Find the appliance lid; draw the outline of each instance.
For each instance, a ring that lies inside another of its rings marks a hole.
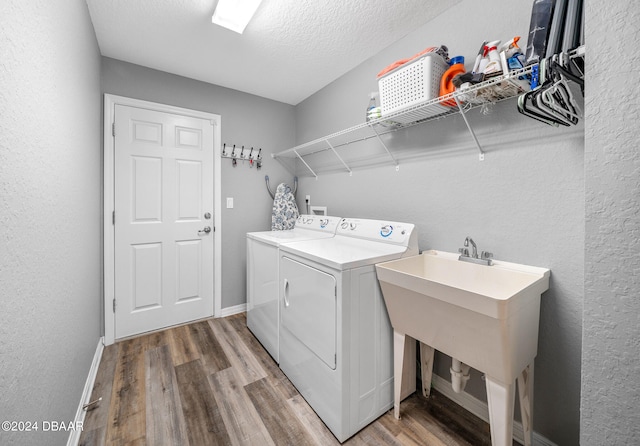
[[[280,244],[295,241],[334,237],[338,224],[342,219],[338,217],[329,216],[309,215],[304,214],[299,216],[293,229],[281,231],[266,231],[250,232],[246,234],[248,238],[279,246]]]
[[[250,232],[246,234],[247,238],[264,242],[273,245],[279,246],[280,244],[299,241],[330,238],[334,236],[334,234],[330,232],[325,232],[303,229],[291,229],[293,230],[277,231],[272,231]]]
[[[388,243],[384,243],[337,235],[329,239],[300,241],[285,244],[280,247],[281,251],[297,255],[337,270],[346,270],[375,264],[381,262],[401,258],[407,250],[407,247]]]

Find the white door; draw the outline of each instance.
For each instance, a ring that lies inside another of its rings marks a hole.
[[[115,176],[114,180],[115,222],[114,262],[115,282],[115,338],[120,338],[213,315],[214,302],[213,171],[213,121],[138,108],[115,105]]]

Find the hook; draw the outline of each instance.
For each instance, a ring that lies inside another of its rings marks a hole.
[[[254,163],[253,157],[252,155],[253,151],[253,147],[252,146],[249,156],[249,162],[250,166],[248,167],[252,168]]]
[[[267,190],[272,199],[275,199],[275,194],[271,189],[269,181],[269,176],[265,174],[265,180],[267,188]],[[298,179],[296,175],[294,178],[294,187],[292,192],[295,198],[296,194],[298,185]]]
[[[261,149],[262,151],[261,147],[258,152],[257,159],[260,160],[261,160]]]
[[[265,179],[267,190],[272,199],[275,199],[275,193],[271,190],[269,180],[269,176],[267,175],[265,175]]]
[[[226,143],[224,143],[223,146],[222,156],[226,156]]]
[[[234,143],[233,149],[231,154],[232,162],[232,166],[235,167],[236,167],[237,163],[236,155],[235,153],[236,147]]]

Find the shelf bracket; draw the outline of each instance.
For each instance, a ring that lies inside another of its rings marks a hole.
[[[297,150],[293,150],[296,155],[300,160],[312,174],[315,178],[317,181],[318,177],[317,175],[313,170],[304,159],[298,152]]]
[[[396,169],[396,171],[399,171],[399,165],[398,161],[397,161],[389,150],[379,134],[373,125],[370,125],[370,127],[373,131],[385,150],[395,165]]]
[[[479,151],[479,160],[483,162],[485,153],[482,148],[474,132],[467,119],[466,114],[456,95],[454,94],[453,96],[460,112],[469,131]]]
[[[340,156],[334,147],[330,142],[329,139],[325,139],[326,143],[343,165],[347,171],[348,171],[350,176],[352,176],[353,172],[345,162]]]

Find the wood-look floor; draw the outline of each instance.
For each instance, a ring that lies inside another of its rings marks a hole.
[[[245,314],[207,320],[146,335],[105,347],[92,394],[92,400],[102,397],[102,401],[87,413],[80,445],[175,445],[186,446],[215,445],[320,445],[340,445],[337,440],[310,407],[247,328]],[[392,409],[343,444],[351,446],[372,445],[413,445],[445,446],[490,444],[488,425],[471,415],[436,392],[428,401],[417,392],[401,404],[401,420],[394,419]]]

